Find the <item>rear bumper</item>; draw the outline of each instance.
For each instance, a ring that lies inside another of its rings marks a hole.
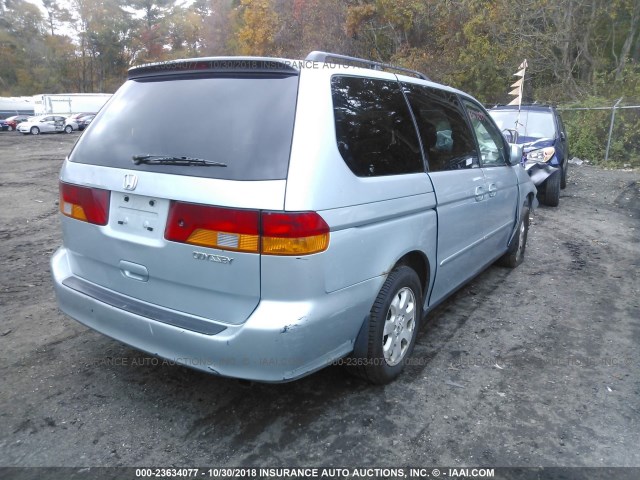
[[[385,278],[378,277],[329,294],[323,292],[316,298],[303,301],[271,301],[263,299],[245,323],[238,325],[220,325],[225,329],[215,334],[205,334],[154,320],[98,300],[89,294],[67,286],[74,277],[69,267],[66,248],[61,248],[52,256],[51,265],[57,299],[61,310],[84,325],[133,347],[176,363],[218,375],[267,382],[286,382],[309,374],[350,353],[363,321],[370,308]]]

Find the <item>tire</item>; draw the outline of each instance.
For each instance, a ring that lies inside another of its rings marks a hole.
[[[39,128],[34,126],[30,129],[30,133],[33,135],[39,135],[40,133],[40,132]]]
[[[561,173],[562,172],[558,171],[549,177],[548,177],[544,184],[545,186],[544,190],[544,194],[542,204],[552,207],[557,207],[559,204],[560,187],[561,179]]]
[[[370,311],[369,322],[367,352],[364,358],[354,358],[350,372],[374,384],[386,384],[395,379],[402,371],[407,359],[413,351],[422,315],[422,289],[420,280],[416,272],[408,266],[402,265],[395,267],[387,278],[376,299]]]
[[[73,127],[71,125],[67,125],[66,127],[65,125],[64,132],[67,134],[71,134],[73,131]]]
[[[561,189],[565,189],[567,184],[567,175],[568,165],[568,160],[565,160],[564,164],[562,166],[562,173],[561,177],[560,186]]]
[[[518,232],[515,240],[504,255],[498,259],[498,264],[505,267],[511,268],[515,268],[523,262],[524,258],[530,220],[530,207],[528,202],[523,205],[518,226]]]

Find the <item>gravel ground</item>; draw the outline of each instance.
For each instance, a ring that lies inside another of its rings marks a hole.
[[[49,258],[61,241],[57,208],[57,173],[78,134],[30,137],[3,131],[0,135],[0,435],[0,466],[194,466],[387,466],[410,465],[495,466],[640,466],[640,282],[638,274],[640,261],[640,173],[572,165],[559,208],[538,208],[533,217],[525,263],[515,270],[490,267],[431,314],[421,330],[411,366],[391,385],[375,388],[349,376],[341,367],[333,367],[291,384],[267,385],[220,378],[166,364],[85,328],[58,312],[50,279]]]

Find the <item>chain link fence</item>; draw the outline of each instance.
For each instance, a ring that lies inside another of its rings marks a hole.
[[[568,132],[570,156],[579,158],[597,164],[628,167],[640,167],[640,102],[635,99],[620,98],[608,105],[567,105],[558,107]]]

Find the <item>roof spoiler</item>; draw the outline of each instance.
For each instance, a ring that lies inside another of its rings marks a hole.
[[[377,70],[391,70],[405,73],[427,81],[430,79],[427,76],[418,71],[379,62],[338,54],[320,51],[314,51],[309,53],[305,60],[329,63],[334,63],[351,66],[363,66],[361,67]]]
[[[248,73],[294,75],[299,75],[299,71],[294,61],[278,58],[252,57],[209,57],[205,58],[183,59],[146,64],[130,68],[128,72],[128,79],[144,77],[191,73],[207,73],[211,72],[220,73]]]

